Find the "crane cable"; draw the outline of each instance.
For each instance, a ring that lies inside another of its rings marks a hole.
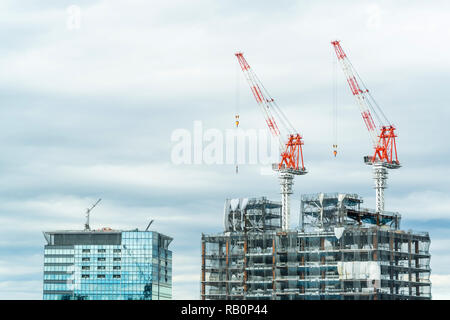
[[[235,103],[235,129],[237,132],[240,123],[239,106],[239,97],[240,75],[239,65],[237,63],[236,68],[236,89],[235,94],[236,98]],[[235,173],[238,174],[239,170],[239,165],[238,167],[237,159],[235,159]]]
[[[333,80],[332,78],[333,85],[332,83],[333,89],[332,97],[333,101],[333,116],[332,125],[333,145],[333,153],[335,158],[337,155],[338,140],[337,133],[337,106],[338,102],[337,95],[337,59],[335,59],[334,54],[332,51],[332,66],[333,70],[332,74]]]
[[[357,71],[353,66],[349,58],[347,56],[347,61],[348,61],[353,71],[356,75],[363,87],[365,92],[365,93],[367,93],[368,100],[367,98],[368,105],[375,115],[380,125],[391,125],[390,121],[388,119],[381,108],[371,94],[371,93],[367,88],[364,82]],[[381,118],[379,115],[376,110],[376,109],[378,110],[381,115]],[[371,104],[373,103],[374,104],[376,108],[375,110],[374,106]]]
[[[268,96],[269,100],[268,102],[272,102],[273,109],[277,115],[277,120],[279,120],[286,131],[288,131],[284,133],[290,134],[294,134],[295,133],[295,129],[291,122],[290,123],[289,118],[288,118],[277,104],[263,84],[255,73],[253,72],[254,75],[260,84],[262,88],[266,94]]]

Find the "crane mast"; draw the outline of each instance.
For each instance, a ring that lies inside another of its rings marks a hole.
[[[253,71],[241,52],[235,54],[256,101],[261,110],[269,130],[274,137],[278,139],[280,150],[280,159],[279,163],[273,164],[272,168],[279,173],[282,201],[282,229],[287,231],[289,227],[290,209],[290,195],[292,194],[293,180],[295,175],[303,175],[307,173],[304,165],[302,147],[303,143],[301,135],[297,132],[288,119],[265,88],[259,79]]]
[[[331,43],[335,51],[337,58],[340,63],[348,84],[360,110],[362,117],[370,136],[374,150],[373,156],[364,156],[364,162],[369,165],[373,165],[373,171],[375,183],[376,197],[376,209],[377,213],[383,212],[385,203],[384,198],[384,189],[388,188],[386,182],[388,173],[387,169],[396,169],[400,167],[397,155],[396,139],[395,127],[389,121],[381,109],[373,98],[356,71],[342,48],[339,41],[332,41]],[[379,125],[377,126],[372,116],[373,112]]]

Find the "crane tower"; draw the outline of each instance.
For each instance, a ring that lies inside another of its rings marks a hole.
[[[332,44],[347,80],[348,84],[360,110],[364,122],[369,133],[374,150],[373,155],[364,157],[364,162],[368,165],[373,165],[373,171],[375,183],[376,197],[376,210],[379,214],[384,211],[384,191],[387,187],[387,183],[388,169],[396,169],[401,167],[397,156],[396,135],[394,125],[389,121],[368,90],[361,79],[342,48],[339,41],[331,41]],[[371,113],[375,115],[378,125],[376,125]]]
[[[235,54],[252,92],[255,99],[264,117],[269,130],[274,137],[278,139],[280,148],[280,162],[273,164],[272,168],[279,173],[279,179],[281,188],[282,204],[282,229],[287,231],[289,227],[290,207],[290,196],[292,193],[293,180],[295,175],[303,175],[307,173],[304,165],[302,147],[303,144],[302,137],[295,129],[289,120],[270,95],[249,65],[241,52]]]

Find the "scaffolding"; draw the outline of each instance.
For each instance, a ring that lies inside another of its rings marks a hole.
[[[202,236],[201,299],[274,299],[278,300],[309,299],[431,299],[429,236],[426,232],[403,231],[399,229],[401,216],[397,213],[389,212],[376,213],[372,210],[361,208],[362,199],[355,194],[326,194],[302,195],[300,222],[300,228],[296,230],[281,231],[281,204],[264,198],[227,200],[225,206],[225,231],[220,234]]]

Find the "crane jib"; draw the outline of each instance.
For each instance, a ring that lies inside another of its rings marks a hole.
[[[295,170],[304,169],[301,145],[302,145],[301,136],[295,132],[289,120],[282,111],[276,104],[273,98],[269,94],[248,63],[241,52],[235,54],[252,92],[252,93],[256,101],[261,108],[270,133],[279,138],[281,143],[280,146],[284,150],[281,155],[281,160],[278,167],[282,167],[282,163],[285,168]],[[287,141],[283,140],[287,137]]]
[[[257,86],[253,86],[252,89],[252,91],[256,99],[260,104],[261,102],[262,104],[263,100],[262,94],[260,90]]]
[[[366,111],[362,113],[362,116],[366,125],[368,130],[371,131],[375,131],[376,129],[376,127],[372,117],[371,116],[369,111]]]
[[[373,99],[364,85],[364,84],[353,67],[341,46],[339,41],[331,41],[338,59],[341,65],[352,94],[356,99],[364,122],[370,134],[375,151],[371,159],[370,163],[380,162],[385,163],[392,167],[399,166],[395,140],[395,128],[391,125],[388,126],[380,125],[380,132],[377,136],[377,126],[375,123],[370,110],[372,110],[377,119],[381,121],[379,116],[374,108],[375,105],[387,121],[381,108],[374,102],[374,107],[369,100]],[[361,80],[362,88],[358,82],[357,76]]]

